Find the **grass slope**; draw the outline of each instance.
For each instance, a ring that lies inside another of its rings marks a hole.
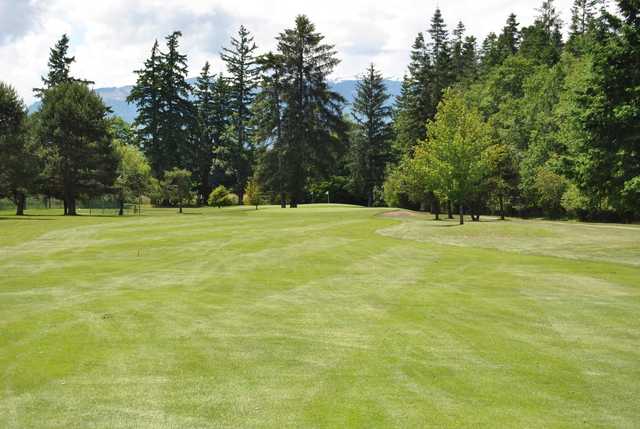
[[[392,218],[379,215],[385,210],[332,206],[306,207],[295,210],[238,208],[191,210],[181,217],[172,210],[153,210],[141,217],[84,216],[71,219],[44,212],[22,219],[0,216],[0,428],[367,427],[636,427],[640,425],[640,228],[522,221],[472,223],[461,227],[420,217]]]

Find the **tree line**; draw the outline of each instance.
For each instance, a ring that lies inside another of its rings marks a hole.
[[[450,33],[440,10],[436,9],[427,31],[416,36],[400,95],[393,101],[384,85],[383,74],[372,64],[361,75],[349,114],[345,113],[345,100],[330,88],[328,78],[339,63],[338,53],[306,16],[297,16],[292,27],[276,35],[276,50],[260,54],[252,35],[243,25],[220,54],[226,70],[216,75],[206,62],[194,82],[188,79],[187,56],[181,52],[179,30],[168,35],[161,46],[157,40],[139,71],[128,101],[137,107],[138,115],[132,125],[114,117],[86,81],[70,74],[69,40],[66,35],[51,49],[48,74],[35,92],[42,108],[30,115],[13,88],[0,83],[0,195],[12,198],[21,214],[28,194],[40,194],[63,199],[66,214],[76,214],[76,199],[109,194],[115,196],[121,204],[147,194],[158,204],[258,204],[260,199],[290,207],[330,194],[338,202],[418,208],[453,217],[454,211],[478,221],[480,214],[569,216],[632,220],[640,207],[639,93],[633,89],[640,85],[639,3],[634,0],[618,0],[616,13],[609,12],[602,0],[574,0],[568,40],[553,1],[543,1],[533,25],[521,26],[514,14],[508,16],[503,28],[479,43],[460,22]]]

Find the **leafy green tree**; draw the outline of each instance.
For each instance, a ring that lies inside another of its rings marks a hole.
[[[26,107],[14,88],[0,81],[0,197],[9,197],[16,206],[16,215],[23,215],[26,207],[26,195],[35,189],[40,167],[39,148],[30,133]]]
[[[562,199],[568,187],[568,182],[565,178],[546,167],[539,167],[536,173],[533,185],[537,196],[537,203],[549,216],[556,216],[561,213],[562,205]]]
[[[46,152],[47,173],[55,188],[51,191],[63,197],[65,204],[65,215],[76,215],[76,198],[81,195],[98,195],[111,192],[115,180],[118,161],[112,146],[112,137],[109,131],[108,109],[100,97],[85,84],[76,82],[70,82],[57,85],[44,92],[41,111],[39,115],[39,135]]]
[[[192,185],[191,177],[192,175],[190,171],[183,169],[174,168],[174,169],[165,172],[162,183],[166,193],[171,201],[179,206],[179,213],[183,213],[183,205],[186,199],[188,198],[191,191]]]
[[[118,158],[117,177],[115,181],[115,187],[118,193],[119,211],[121,217],[124,213],[124,206],[126,201],[134,201],[150,190],[152,186],[152,181],[151,168],[144,155],[139,148],[122,141],[117,138],[113,140],[113,146]]]
[[[251,174],[254,147],[253,134],[252,110],[259,78],[259,69],[255,54],[257,47],[251,34],[245,27],[241,25],[237,37],[231,38],[231,48],[224,48],[221,57],[227,67],[229,86],[229,105],[232,127],[228,134],[225,150],[220,152],[219,161],[223,163],[233,179],[235,191],[241,199],[247,179]]]
[[[61,38],[54,47],[50,49],[50,54],[48,64],[49,70],[47,76],[41,78],[45,87],[39,88],[35,88],[34,92],[38,98],[42,98],[44,91],[57,85],[70,82],[80,82],[88,84],[92,84],[94,82],[75,78],[70,75],[70,67],[75,61],[75,57],[68,56],[69,45],[70,41],[67,35],[63,34]]]
[[[257,211],[262,199],[262,190],[257,180],[254,178],[248,181],[244,191],[244,200],[245,205],[251,205],[255,206]]]
[[[428,124],[428,138],[416,148],[415,159],[418,170],[423,172],[429,187],[448,200],[458,204],[460,212],[460,224],[464,223],[464,208],[487,176],[486,150],[490,145],[490,131],[478,110],[470,106],[459,91],[447,90],[434,120]]]
[[[366,196],[368,207],[372,206],[374,202],[374,188],[382,186],[386,166],[391,160],[391,148],[390,144],[391,132],[390,120],[392,112],[388,104],[389,97],[381,74],[372,63],[356,86],[356,95],[352,109],[352,116],[356,123],[353,141],[351,147],[351,178],[353,185],[358,191]]]

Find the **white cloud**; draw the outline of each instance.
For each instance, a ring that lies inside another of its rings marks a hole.
[[[154,39],[161,39],[174,30],[183,31],[182,49],[189,55],[190,75],[195,76],[205,60],[210,60],[216,69],[221,69],[218,52],[242,23],[254,34],[261,51],[275,48],[275,36],[282,30],[291,26],[296,15],[303,13],[308,15],[329,43],[335,44],[342,62],[335,72],[335,77],[352,77],[361,73],[371,61],[376,63],[386,76],[399,77],[405,72],[409,49],[417,33],[428,28],[437,0],[326,0],[305,2],[298,0],[193,0],[189,2],[178,0],[120,0],[98,1],[66,0],[0,0],[0,79],[15,86],[28,103],[33,101],[31,89],[40,84],[40,76],[46,72],[49,49],[64,32],[71,37],[71,52],[78,58],[72,69],[74,75],[95,81],[97,86],[118,86],[134,83],[133,70],[139,68],[148,54]],[[451,30],[459,20],[464,21],[468,32],[481,40],[489,31],[500,31],[509,13],[514,12],[522,24],[531,24],[541,0],[451,0],[439,2],[445,19]],[[567,22],[572,0],[556,0],[557,7]]]

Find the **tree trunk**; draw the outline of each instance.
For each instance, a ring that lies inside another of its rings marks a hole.
[[[453,219],[453,212],[452,205],[451,201],[448,201],[447,204],[448,215],[448,219]]]
[[[459,203],[459,213],[460,225],[464,225],[464,207],[462,203]]]
[[[438,200],[436,199],[438,198],[432,198],[431,203],[432,208],[431,209],[432,213],[436,214],[435,215],[435,220],[440,220],[440,205]]]
[[[63,200],[64,209],[64,214],[65,216],[68,215],[68,210],[67,197],[65,196]]]
[[[179,213],[182,214],[183,212],[182,200],[180,200],[179,205]]]
[[[76,206],[76,201],[74,196],[70,196],[68,197],[69,201],[67,203],[67,208],[66,208],[68,217],[69,216],[75,216],[77,215]]]
[[[124,201],[125,200],[121,199],[119,201],[119,211],[118,215],[120,216],[123,216],[124,214]]]
[[[280,204],[281,208],[286,208],[286,198],[284,193],[281,193],[280,198]]]
[[[500,216],[501,220],[505,220],[504,207],[504,203],[503,196],[504,195],[500,194],[499,199],[500,212]]]
[[[373,189],[372,189],[370,190],[369,190],[368,194],[367,207],[372,207],[373,205]]]
[[[17,192],[15,195],[16,211],[16,216],[22,216],[24,215],[24,211],[26,207],[26,198],[25,194],[21,192]]]

